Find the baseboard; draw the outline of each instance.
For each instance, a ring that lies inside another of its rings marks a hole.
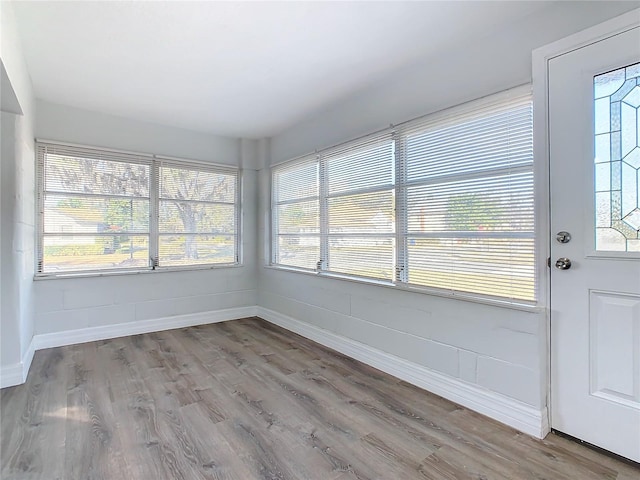
[[[257,307],[250,306],[203,312],[194,314],[183,315],[103,326],[53,333],[35,335],[32,342],[36,350],[115,338],[139,334],[148,333],[205,324],[216,323],[236,319],[254,316],[257,314]]]
[[[22,361],[11,365],[0,368],[0,388],[4,388],[13,386],[18,385],[24,383],[23,376],[23,366]]]
[[[24,383],[26,381],[29,371],[35,352],[35,345],[33,337],[27,349],[27,350],[23,356],[22,363],[22,379],[21,383]]]
[[[19,385],[25,382],[35,353],[33,340],[31,341],[23,357],[21,362],[0,369],[0,389],[13,386]]]
[[[539,410],[514,399],[442,374],[361,343],[305,323],[293,318],[262,307],[257,307],[257,315],[268,321],[383,371],[414,385],[436,394],[537,438],[544,438],[549,431],[546,408]]]

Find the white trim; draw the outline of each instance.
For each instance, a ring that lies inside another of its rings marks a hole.
[[[534,173],[536,180],[536,203],[535,210],[539,240],[536,244],[539,256],[538,299],[540,306],[544,305],[546,312],[547,380],[547,406],[546,430],[550,429],[551,419],[551,369],[552,365],[551,350],[551,318],[550,303],[551,289],[549,269],[542,265],[542,260],[549,257],[551,239],[549,178],[550,180],[548,116],[548,62],[553,58],[621,33],[637,26],[640,20],[640,9],[636,9],[624,14],[534,50],[532,56],[533,99],[534,103]]]
[[[204,161],[205,160],[189,159],[156,154],[152,154],[153,158],[163,165],[174,166],[181,168],[183,165],[185,169],[196,169],[209,168],[217,170],[226,170],[236,173],[243,169],[240,166],[232,164],[228,164]]]
[[[188,266],[178,266],[156,267],[155,269],[149,268],[141,270],[140,269],[102,270],[83,270],[76,273],[72,272],[58,274],[52,273],[36,273],[33,278],[33,281],[66,279],[104,277],[109,277],[125,275],[152,274],[157,273],[180,272],[189,271],[208,270],[228,268],[242,268],[246,266],[239,263],[227,264],[199,264]]]
[[[115,338],[146,333],[155,332],[198,325],[215,323],[242,318],[256,316],[256,307],[250,306],[203,312],[194,314],[182,315],[96,327],[44,334],[35,335],[33,341],[36,350]]]
[[[32,338],[26,352],[23,356],[21,364],[22,364],[22,379],[21,383],[24,383],[26,380],[34,357],[35,351],[35,344],[33,338]]]
[[[35,142],[39,143],[55,145],[89,149],[94,150],[102,150],[114,153],[124,154],[128,155],[148,157],[150,160],[154,154],[135,151],[124,150],[107,147],[97,146],[59,141],[40,138],[35,138]]]
[[[33,339],[27,349],[20,362],[14,364],[0,369],[0,389],[3,388],[19,385],[25,383],[35,352]]]
[[[509,397],[445,375],[366,345],[305,323],[293,318],[262,307],[257,307],[257,315],[270,322],[381,370],[407,382],[445,398],[537,438],[544,438],[549,431],[546,408],[540,410]]]
[[[4,388],[22,384],[24,383],[23,374],[23,366],[22,361],[2,368],[0,370],[0,388]]]
[[[640,21],[640,9],[635,9],[624,14],[566,37],[550,44],[537,48],[533,52],[534,75],[537,66],[538,74],[542,71],[546,72],[546,61],[557,56],[562,55],[617,34],[621,33],[637,26]]]

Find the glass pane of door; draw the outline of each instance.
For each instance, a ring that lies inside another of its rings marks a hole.
[[[594,77],[595,205],[595,224],[596,250],[603,251],[636,252],[640,250],[640,62],[630,66],[599,75]]]

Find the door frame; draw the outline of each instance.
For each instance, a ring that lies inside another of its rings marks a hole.
[[[532,67],[534,118],[534,145],[535,210],[537,226],[536,232],[539,237],[536,248],[538,286],[537,290],[539,303],[545,309],[547,363],[546,400],[546,419],[543,419],[543,436],[551,431],[552,408],[551,373],[552,368],[551,345],[551,312],[550,297],[551,293],[550,270],[545,259],[550,258],[551,242],[550,211],[551,207],[550,196],[550,175],[548,86],[549,63],[551,59],[632,29],[640,24],[640,7],[619,16],[576,33],[552,43],[533,50],[532,55]]]

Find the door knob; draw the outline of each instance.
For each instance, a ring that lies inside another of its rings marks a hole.
[[[555,264],[556,268],[560,269],[561,270],[566,270],[571,268],[572,263],[570,259],[565,257],[562,257],[557,260]]]

